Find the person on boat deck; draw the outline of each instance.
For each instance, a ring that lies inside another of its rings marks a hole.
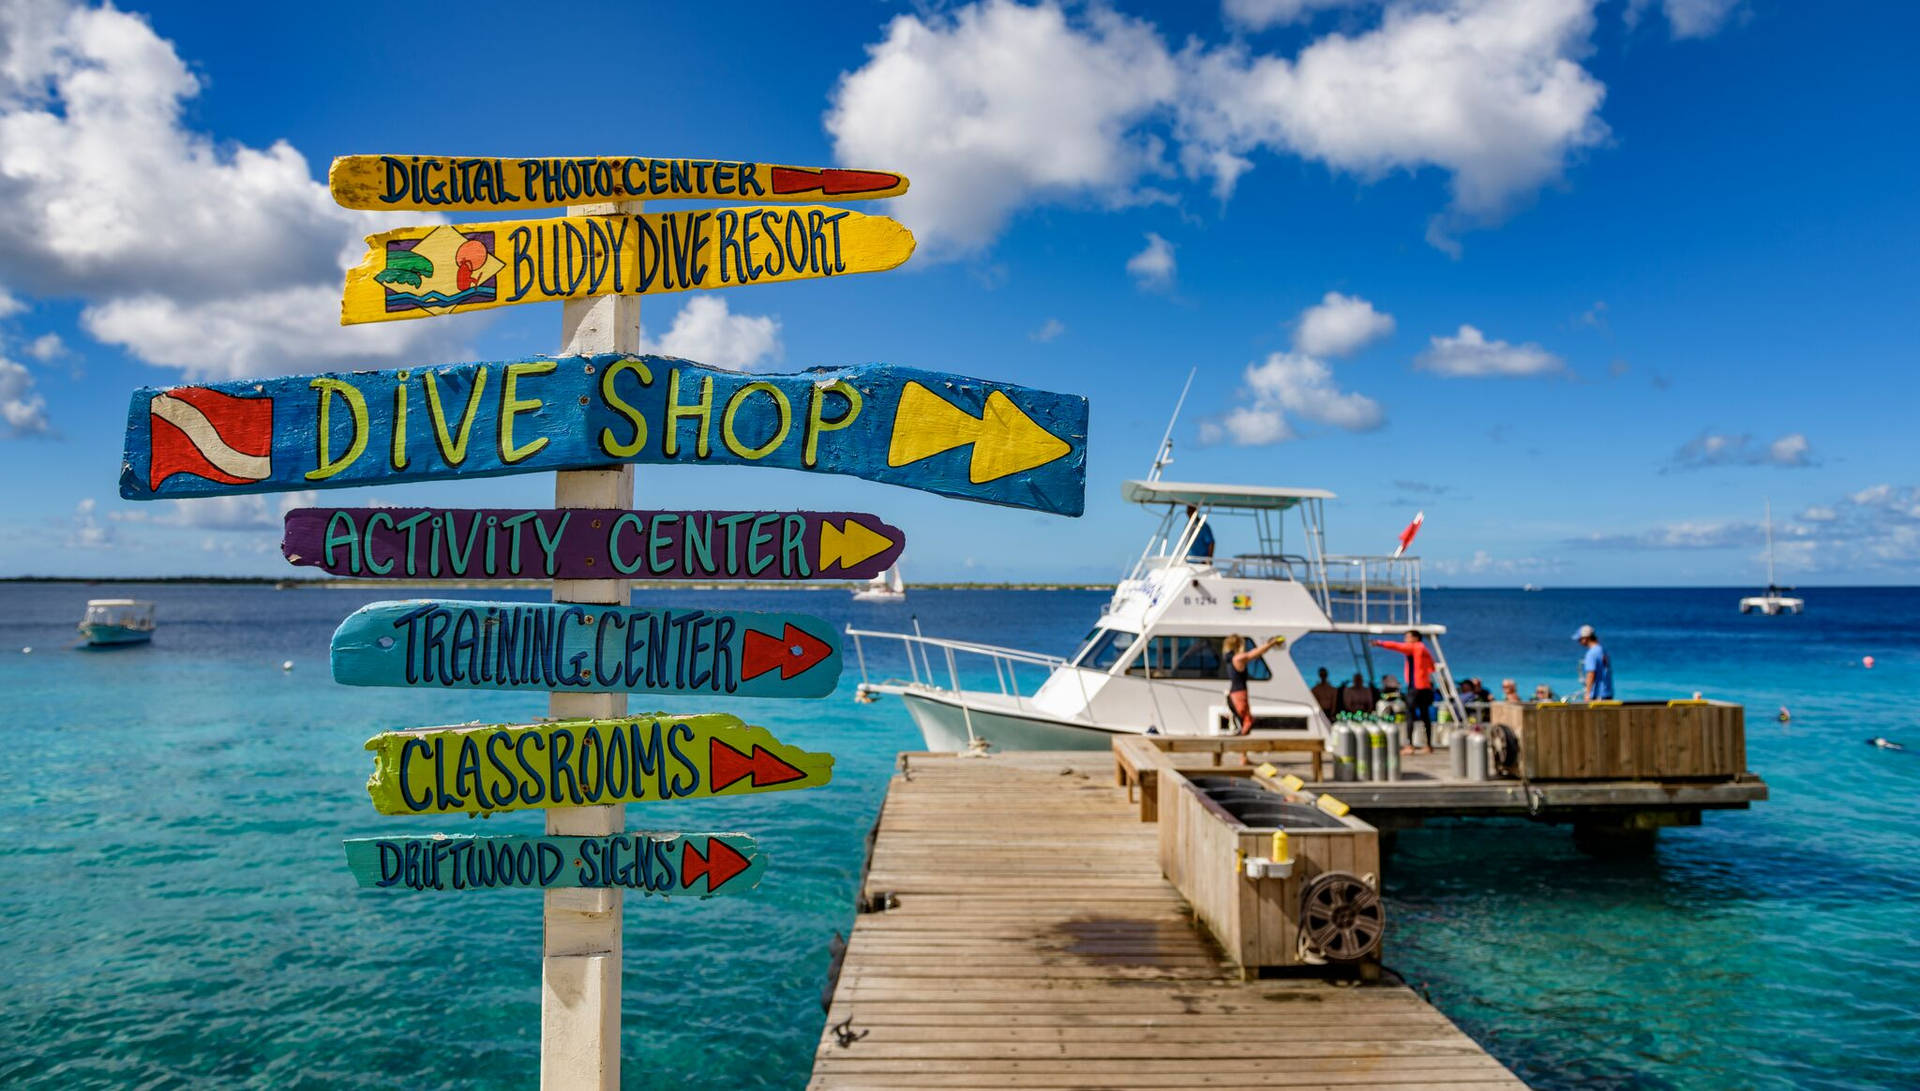
[[[1502,703],[1517,704],[1522,703],[1522,699],[1519,693],[1516,680],[1509,678],[1502,680]]]
[[[1282,638],[1274,637],[1256,648],[1252,647],[1249,638],[1239,634],[1231,634],[1222,643],[1222,655],[1227,661],[1229,684],[1229,705],[1239,726],[1239,734],[1247,734],[1252,730],[1253,724],[1248,687],[1250,664],[1283,643]]]
[[[1215,550],[1215,540],[1214,533],[1209,522],[1203,520],[1189,549],[1188,560],[1201,559],[1212,560]],[[1185,509],[1190,523],[1195,517],[1197,509],[1195,505],[1189,504]]]
[[[1341,691],[1341,707],[1344,712],[1356,713],[1372,711],[1377,698],[1375,691],[1366,683],[1362,674],[1356,672],[1349,683]]]
[[[1610,658],[1601,644],[1592,625],[1582,625],[1573,637],[1584,649],[1582,656],[1580,672],[1586,701],[1611,700],[1615,697]]]
[[[1557,697],[1549,684],[1540,682],[1536,687],[1533,699],[1536,703],[1556,701]]]
[[[1404,695],[1391,677],[1382,679],[1381,694],[1371,711],[1392,720],[1404,716],[1408,710]]]
[[[1340,711],[1341,697],[1340,690],[1330,683],[1328,669],[1324,667],[1318,669],[1318,681],[1312,688],[1312,692],[1320,708],[1330,720]]]
[[[1434,692],[1433,685],[1434,659],[1425,644],[1423,634],[1410,629],[1406,634],[1407,640],[1400,642],[1374,641],[1375,646],[1401,653],[1405,658],[1404,674],[1408,696],[1407,744],[1402,747],[1402,753],[1413,754],[1416,738],[1424,753],[1432,754]]]

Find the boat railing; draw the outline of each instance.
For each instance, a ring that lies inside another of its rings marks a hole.
[[[1414,625],[1420,623],[1420,565],[1419,558],[1352,555],[1325,555],[1318,564],[1307,557],[1290,554],[1244,554],[1210,560],[1172,556],[1148,558],[1163,565],[1181,563],[1201,567],[1210,565],[1215,573],[1224,577],[1298,582],[1309,590],[1329,620],[1337,624],[1376,625]]]
[[[963,657],[984,658],[992,665],[997,691],[1023,709],[1029,707],[1032,695],[1022,692],[1018,670],[1022,666],[1043,668],[1049,678],[1057,670],[1068,665],[1068,660],[1060,657],[968,641],[924,636],[916,633],[886,632],[848,628],[845,632],[852,642],[863,688],[871,684],[863,640],[901,643],[909,669],[907,683],[917,687],[948,690],[957,694],[963,690],[959,663]],[[1076,669],[1074,675],[1081,689],[1082,710],[1091,703],[1084,678]],[[947,682],[941,686],[937,664],[944,664]],[[897,679],[882,679],[886,682],[901,682]]]

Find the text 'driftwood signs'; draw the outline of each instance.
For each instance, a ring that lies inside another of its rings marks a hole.
[[[905,533],[869,514],[842,512],[635,511],[612,509],[466,509],[396,508],[300,508],[285,514],[282,551],[289,563],[317,567],[335,575],[378,579],[441,578],[468,580],[525,579],[791,580],[872,578],[894,564],[905,546]]]
[[[761,203],[889,198],[907,192],[908,180],[896,173],[861,169],[802,167],[754,162],[626,157],[516,158],[401,155],[358,155],[335,158],[328,176],[333,199],[343,207],[365,210],[509,211],[557,208],[580,204],[640,200],[723,200]]]
[[[749,465],[848,475],[970,500],[1079,516],[1083,509],[1088,406],[1084,398],[954,375],[879,364],[778,375],[739,373],[670,357],[602,354],[303,376],[136,391],[130,402],[120,495],[137,500],[328,488],[607,467],[623,463]]]
[[[810,615],[574,604],[419,599],[368,604],[347,617],[332,635],[330,664],[335,682],[361,686],[642,693],[815,699],[834,692],[842,666],[838,633],[830,623]]]
[[[366,742],[375,757],[375,770],[366,785],[376,811],[383,815],[490,813],[547,808],[659,802],[813,788],[830,782],[834,757],[780,743],[769,731],[726,714],[679,716],[655,714],[621,719],[560,721],[523,725],[468,726],[383,733]]]
[[[647,295],[888,271],[907,261],[916,246],[911,232],[891,218],[814,205],[727,208],[608,216],[572,216],[535,220],[403,228],[366,237],[368,255],[346,274],[341,313],[342,325],[418,318],[511,305],[612,295]]]
[[[348,839],[344,843],[348,866],[362,888],[422,891],[461,891],[507,889],[616,888],[650,896],[703,898],[748,893],[756,887],[766,867],[766,858],[750,835],[734,833],[692,834],[629,832],[595,836],[454,835]]]

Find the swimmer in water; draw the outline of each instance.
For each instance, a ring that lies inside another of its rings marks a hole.
[[[1882,749],[1895,750],[1900,750],[1904,751],[1906,747],[1883,737],[1875,737],[1867,740],[1869,744]]]

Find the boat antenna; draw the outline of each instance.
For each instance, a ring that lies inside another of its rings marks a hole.
[[[1775,576],[1772,533],[1771,528],[1770,498],[1766,498],[1765,503],[1766,519],[1765,517],[1767,560],[1768,592],[1770,595],[1775,593]]]
[[[1172,462],[1173,432],[1185,400],[1197,371],[1197,366],[1191,368],[1165,432],[1147,479],[1151,483],[1160,479],[1163,468]]]

